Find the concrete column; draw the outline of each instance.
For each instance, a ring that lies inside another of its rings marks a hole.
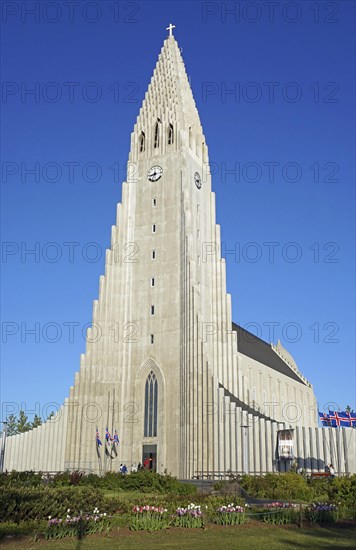
[[[256,416],[251,416],[251,422],[252,420],[251,428],[252,432],[253,458],[253,469],[256,475],[260,470],[260,452],[259,427],[260,429],[259,422],[259,418]]]
[[[317,455],[316,448],[316,435],[315,428],[308,427],[308,432],[310,447],[311,467],[312,472],[313,471],[317,471],[318,467]]]
[[[265,445],[266,467],[266,472],[272,472],[273,470],[272,448],[271,421],[267,420],[266,419],[265,426]]]
[[[342,431],[343,448],[345,460],[345,473],[350,473],[349,464],[348,447],[347,436],[348,430],[344,429]]]
[[[260,472],[262,476],[267,470],[266,457],[265,437],[266,423],[266,422],[264,418],[260,418],[259,421],[259,444],[260,466]]]
[[[302,429],[303,437],[303,447],[304,463],[304,467],[309,473],[311,470],[310,448],[308,435],[307,429],[303,425]]]
[[[341,442],[340,431],[344,428],[337,428],[335,429],[336,435],[335,433],[336,445],[336,453],[337,457],[336,464],[334,464],[335,469],[337,469],[337,472],[340,474],[344,472],[344,466],[342,458],[341,447]]]
[[[5,453],[4,458],[4,464],[3,471],[11,471],[13,446],[13,436],[8,436],[6,439]]]
[[[322,442],[323,452],[322,454],[323,458],[324,466],[329,464],[330,460],[330,457],[329,444],[327,440],[328,438],[328,429],[330,428],[320,428],[322,436]]]
[[[214,414],[214,426],[212,444],[213,450],[213,471],[219,471],[220,449],[220,443],[218,445],[214,444],[213,442],[218,441],[220,442],[220,405],[217,379],[215,376],[213,379],[213,392]]]
[[[277,461],[276,457],[277,439],[277,425],[274,421],[271,424],[271,455],[272,459],[273,471],[277,471]]]
[[[233,473],[237,470],[237,464],[236,441],[236,406],[232,403],[230,403],[230,436],[231,440],[230,443],[230,468]]]
[[[330,446],[329,444],[330,454],[330,461],[334,466],[336,470],[337,467],[337,462],[336,449],[334,433],[336,429],[334,428],[329,428],[328,433],[329,431],[329,440]]]
[[[321,437],[320,428],[315,428],[314,430],[316,445],[317,470],[319,471],[323,471],[324,469],[324,462],[322,458],[322,454],[321,441],[320,442]]]

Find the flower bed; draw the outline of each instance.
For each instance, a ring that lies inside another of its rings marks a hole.
[[[203,518],[203,514],[200,505],[196,505],[192,503],[185,508],[181,507],[177,508],[172,522],[174,526],[188,528],[200,528],[204,526]]]
[[[240,506],[232,504],[222,506],[216,509],[216,513],[214,519],[213,518],[214,523],[221,525],[233,525],[244,524],[246,521],[246,517],[244,508]]]
[[[288,502],[284,502],[274,501],[276,502],[269,503],[265,505],[261,513],[261,519],[266,523],[272,524],[283,525],[295,523],[298,523],[299,519],[299,515],[296,504]]]
[[[162,507],[152,506],[145,505],[147,506],[135,506],[132,511],[130,518],[130,522],[129,526],[131,530],[146,530],[151,532],[162,529],[168,527],[169,522],[169,518],[167,514],[167,509]]]
[[[335,523],[338,518],[338,509],[336,505],[329,503],[313,503],[306,508],[305,513],[305,517],[310,521],[311,525],[318,523],[320,524],[325,523]]]
[[[47,540],[58,539],[77,536],[79,539],[86,535],[96,533],[101,533],[105,527],[108,529],[110,525],[105,513],[99,513],[99,511],[96,507],[91,514],[76,515],[72,516],[70,514],[70,509],[67,510],[67,515],[65,519],[48,517],[48,523],[44,535]]]

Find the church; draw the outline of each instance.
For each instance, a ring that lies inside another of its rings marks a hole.
[[[54,417],[34,430],[6,438],[4,470],[29,470],[51,472],[78,469],[101,474],[107,471],[118,471],[121,462],[130,468],[141,462],[157,472],[167,472],[181,479],[227,477],[228,472],[261,475],[267,472],[288,471],[293,461],[308,472],[321,471],[332,461],[338,474],[356,473],[356,430],[344,428],[319,428],[316,398],[311,383],[303,376],[290,353],[279,343],[267,343],[234,323],[230,296],[226,290],[226,264],[221,255],[220,227],[216,224],[215,201],[209,167],[208,148],[179,47],[170,26],[132,132],[126,182],[122,184],[122,202],[118,204],[116,224],[111,228],[111,247],[106,251],[105,272],[100,278],[98,299],[93,302],[92,327],[88,329],[86,349],[68,396]],[[119,442],[113,440],[116,432]]]

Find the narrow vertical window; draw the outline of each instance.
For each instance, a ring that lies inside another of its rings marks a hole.
[[[155,233],[156,231],[156,224],[153,224],[152,227],[152,233]]]
[[[159,146],[159,122],[157,121],[154,128],[154,148],[160,147]]]
[[[155,279],[153,278],[151,278],[151,287],[154,287],[155,285]]]
[[[156,251],[154,250],[152,250],[152,253],[151,258],[154,259],[156,258]]]
[[[156,198],[153,198],[152,201],[152,206],[155,207],[156,207],[157,203],[157,202]]]
[[[155,311],[155,309],[154,305],[151,305],[151,315],[154,315]]]
[[[174,131],[173,126],[170,122],[168,129],[168,145],[173,144],[174,140]]]
[[[154,342],[154,336],[152,333],[150,336],[150,341],[152,345]]]
[[[158,406],[158,383],[155,374],[151,370],[145,382],[145,395],[144,418],[144,437],[157,437]]]
[[[139,137],[139,150],[140,152],[144,152],[145,150],[145,133],[142,131]]]

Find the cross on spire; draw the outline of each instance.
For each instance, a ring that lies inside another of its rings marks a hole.
[[[169,31],[169,36],[173,36],[173,31],[172,33],[173,29],[177,26],[173,25],[172,24],[171,22],[168,27],[165,29]]]

